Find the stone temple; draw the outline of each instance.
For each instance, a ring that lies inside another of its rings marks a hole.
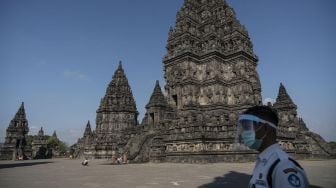
[[[13,118],[10,122],[8,127],[6,131],[6,135],[4,144],[0,146],[0,160],[14,160],[37,159],[42,159],[56,157],[64,157],[64,154],[60,152],[60,148],[58,148],[58,145],[52,145],[48,146],[47,140],[48,136],[44,134],[43,128],[41,128],[36,136],[28,135],[29,129],[28,122],[23,101],[17,112]],[[55,130],[52,136],[56,142],[61,142],[57,137]],[[34,138],[30,144],[28,136],[29,137]]]
[[[4,145],[0,148],[0,159],[25,159],[30,156],[29,155],[26,151],[26,137],[29,131],[28,122],[25,111],[24,105],[23,101],[22,103],[14,117],[10,122],[10,123],[6,131],[6,136]]]
[[[245,147],[235,147],[236,124],[239,114],[249,107],[262,104],[261,85],[257,70],[258,58],[253,50],[253,46],[246,29],[236,17],[235,12],[224,0],[185,0],[183,6],[177,13],[175,26],[170,28],[166,47],[167,52],[163,59],[165,86],[164,95],[157,80],[153,92],[147,105],[144,117],[139,124],[137,120],[138,113],[131,89],[121,63],[115,73],[97,110],[96,128],[93,132],[88,121],[83,137],[78,140],[76,152],[77,156],[93,158],[111,158],[114,152],[126,156],[130,161],[137,162],[153,161],[158,162],[188,162],[193,163],[231,161],[247,161],[255,158],[256,152]],[[283,84],[280,84],[279,93],[275,103],[269,105],[276,110],[280,118],[278,140],[281,146],[290,154],[298,158],[321,157],[330,157],[332,154],[326,142],[318,135],[309,131],[302,119],[297,116],[297,107],[291,99]]]

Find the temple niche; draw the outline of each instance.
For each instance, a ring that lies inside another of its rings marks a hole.
[[[255,159],[256,152],[243,146],[238,147],[235,143],[236,123],[239,115],[248,108],[257,105],[262,105],[261,84],[257,70],[258,58],[254,52],[252,42],[246,29],[238,20],[234,11],[224,0],[185,0],[183,5],[176,15],[176,24],[169,29],[166,47],[167,51],[163,59],[164,77],[166,84],[163,93],[157,80],[152,94],[146,107],[146,112],[140,124],[136,121],[138,114],[133,96],[125,74],[120,64],[114,75],[98,108],[96,122],[96,130],[92,131],[87,127],[83,136],[78,143],[82,156],[97,158],[110,158],[117,153],[126,156],[131,162],[144,162],[148,161],[161,162],[183,162],[196,163],[230,161],[247,161]],[[292,155],[299,158],[314,157],[328,157],[332,155],[325,141],[319,136],[309,131],[302,118],[297,117],[297,107],[290,98],[282,84],[281,83],[276,103],[269,105],[278,113],[280,118],[278,140],[281,146]]]

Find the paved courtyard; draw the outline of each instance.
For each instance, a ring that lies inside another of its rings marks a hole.
[[[163,188],[169,187],[198,188],[215,188],[220,187],[231,188],[246,187],[252,170],[254,165],[253,163],[231,163],[197,164],[153,163],[141,164],[111,165],[109,161],[103,160],[96,160],[90,161],[89,166],[85,167],[80,164],[81,160],[58,159],[53,160],[15,161],[0,161],[0,188],[66,188],[70,187],[77,188],[111,188],[116,187],[129,188],[152,188],[156,187]],[[299,161],[306,170],[313,188],[314,187],[336,188],[336,160],[326,160],[324,161]]]

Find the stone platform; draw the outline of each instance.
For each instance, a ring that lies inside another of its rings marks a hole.
[[[198,187],[203,188],[210,188],[223,187],[227,188],[246,187],[255,163],[224,163],[202,164],[152,163],[119,165],[111,165],[109,160],[94,160],[89,162],[89,167],[82,166],[80,160],[60,159],[54,160],[13,161],[0,161],[0,187],[9,188],[46,188],[68,188],[72,187],[91,188],[117,188],[121,187],[126,188],[152,188],[156,187],[160,188],[173,187],[194,188]],[[321,161],[299,161],[306,170],[311,183],[315,187],[331,188],[336,187],[336,160],[325,160]]]

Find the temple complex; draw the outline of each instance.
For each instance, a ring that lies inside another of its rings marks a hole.
[[[10,122],[8,127],[6,131],[6,135],[5,142],[0,148],[0,160],[13,160],[36,159],[42,159],[56,157],[65,157],[64,149],[63,147],[61,152],[60,144],[64,144],[58,139],[55,130],[52,136],[45,135],[42,126],[37,135],[28,135],[29,130],[28,123],[23,101],[14,117]],[[53,138],[50,140],[47,138]]]
[[[115,73],[97,110],[96,125],[96,130],[92,131],[89,122],[86,128],[83,138],[79,139],[78,146],[79,156],[95,158],[111,158],[115,152],[121,155],[126,155],[129,160],[135,162],[155,161],[160,162],[186,162],[195,163],[229,161],[245,161],[254,160],[256,152],[245,147],[237,147],[235,142],[236,124],[239,114],[248,108],[257,105],[262,105],[261,84],[257,70],[258,58],[254,52],[252,43],[246,29],[236,17],[235,11],[223,0],[185,0],[183,6],[177,13],[175,26],[170,28],[166,47],[167,52],[163,59],[164,77],[166,82],[164,95],[157,80],[154,89],[146,108],[146,112],[142,121],[138,125],[137,118],[138,114],[133,96],[121,63]],[[289,96],[282,83],[275,104],[269,104],[280,116],[278,141],[283,148],[292,155],[298,158],[319,157],[327,157],[332,155],[324,139],[314,133],[310,132],[301,118],[297,117],[297,107]]]

